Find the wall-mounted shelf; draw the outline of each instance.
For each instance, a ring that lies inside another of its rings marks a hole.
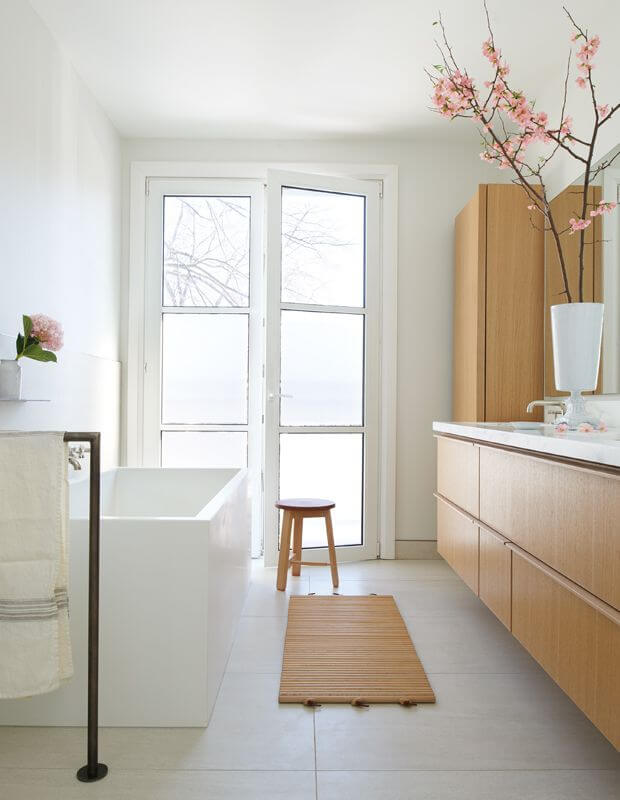
[[[20,403],[33,402],[50,402],[50,398],[21,398],[17,399],[11,398],[0,398],[0,402]]]

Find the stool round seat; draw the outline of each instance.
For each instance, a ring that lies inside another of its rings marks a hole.
[[[290,499],[281,499],[276,502],[276,508],[289,511],[318,510],[327,510],[335,508],[335,502],[327,499],[315,498],[292,498]]]

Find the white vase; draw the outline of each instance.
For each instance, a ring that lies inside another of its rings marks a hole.
[[[581,392],[594,390],[597,384],[600,360],[604,304],[600,303],[579,303],[575,302],[551,306],[551,318],[555,382],[557,391],[569,391],[572,395],[566,401],[567,410],[560,420],[568,424],[569,428],[574,429],[584,422],[597,422],[589,418]]]
[[[21,366],[15,359],[0,359],[0,399],[7,400],[18,400],[21,396],[21,385],[22,381]]]

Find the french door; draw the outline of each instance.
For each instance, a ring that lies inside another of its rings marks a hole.
[[[378,339],[379,301],[379,185],[375,182],[269,170],[267,184],[266,369],[265,374],[265,561],[269,566],[277,561],[280,521],[274,503],[277,497],[322,497],[335,500],[333,515],[336,546],[340,549],[339,559],[350,560],[373,558],[377,555],[378,419],[379,346]],[[313,549],[311,560],[325,560],[327,556],[323,519],[317,518],[304,521],[304,547]]]
[[[147,466],[248,467],[252,484],[254,556],[263,550],[267,565],[277,563],[280,518],[273,505],[279,496],[313,496],[334,499],[334,532],[340,560],[372,559],[377,553],[379,334],[380,286],[379,282],[380,184],[375,182],[269,170],[266,184],[261,180],[150,178],[146,206],[146,242],[142,438],[142,463]],[[304,530],[304,546],[313,549],[310,560],[326,559],[324,530],[319,520],[307,520]]]
[[[248,467],[254,488],[259,485],[262,456],[261,418],[262,410],[263,250],[264,186],[257,180],[150,179],[148,186],[146,232],[143,429],[142,461],[145,466],[226,468]],[[253,553],[257,556],[261,551],[262,497],[256,487],[252,493]]]

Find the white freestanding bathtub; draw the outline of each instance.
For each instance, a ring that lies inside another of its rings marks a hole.
[[[100,724],[104,726],[207,726],[249,584],[251,536],[247,470],[233,469],[161,469],[121,468],[102,473],[101,572],[100,595]],[[55,692],[33,698],[0,701],[0,725],[83,725],[86,721],[88,541],[88,475],[71,484],[70,561],[70,617],[75,673],[71,681]]]

